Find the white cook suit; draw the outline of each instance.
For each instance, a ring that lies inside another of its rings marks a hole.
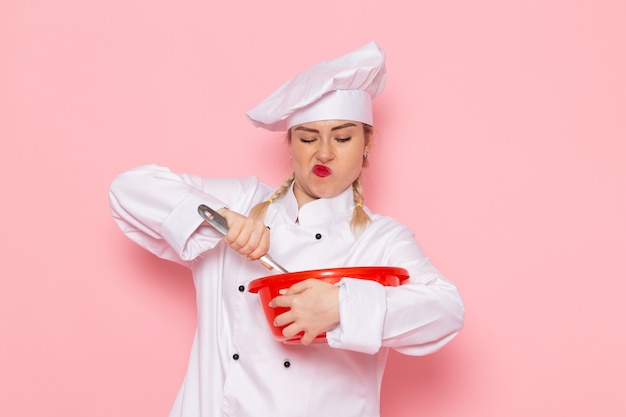
[[[424,355],[439,349],[456,335],[463,323],[464,307],[456,287],[441,276],[421,251],[410,229],[391,218],[369,213],[373,222],[356,238],[349,226],[354,206],[351,187],[336,197],[312,201],[299,208],[292,190],[268,207],[265,223],[271,230],[271,255],[289,271],[352,266],[392,266],[406,268],[411,276],[398,287],[385,287],[375,282],[346,278],[339,283],[340,325],[327,333],[328,343],[319,343],[307,346],[277,342],[272,338],[257,295],[246,291],[250,281],[270,274],[259,262],[247,262],[244,257],[224,243],[221,235],[210,227],[199,227],[202,222],[196,208],[202,203],[216,209],[224,207],[246,215],[254,204],[269,199],[274,189],[253,178],[210,178],[174,173],[163,167],[148,164],[119,175],[111,184],[110,199],[114,220],[129,238],[160,257],[186,265],[192,270],[197,296],[197,328],[190,355],[187,372],[169,417],[379,417],[380,389],[388,348],[410,355]]]

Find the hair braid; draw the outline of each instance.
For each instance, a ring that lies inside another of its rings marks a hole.
[[[287,191],[289,189],[295,178],[295,174],[293,172],[288,179],[278,188],[275,191],[269,199],[261,202],[252,207],[249,214],[249,217],[258,220],[263,220],[265,216],[267,209],[271,203],[283,196]]]
[[[355,205],[352,218],[350,224],[352,232],[356,235],[360,234],[363,230],[368,224],[372,220],[369,216],[365,211],[363,207],[363,200],[361,184],[361,175],[352,183],[353,191],[353,197]]]

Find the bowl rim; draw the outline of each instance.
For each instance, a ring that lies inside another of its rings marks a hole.
[[[409,273],[405,268],[389,266],[358,266],[354,267],[350,267],[330,268],[300,271],[279,274],[267,276],[255,279],[250,282],[247,290],[252,293],[256,293],[262,288],[272,284],[278,284],[298,281],[304,278],[337,278],[350,277],[350,274],[364,275],[375,272],[380,273],[385,273],[397,276],[401,282],[409,278]]]

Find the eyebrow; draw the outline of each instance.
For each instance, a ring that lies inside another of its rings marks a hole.
[[[337,126],[331,128],[331,131],[334,131],[342,129],[349,127],[356,127],[356,124],[349,122],[344,124]],[[315,133],[319,133],[319,130],[310,128],[303,126],[299,126],[294,129],[294,131],[302,130],[303,131]]]

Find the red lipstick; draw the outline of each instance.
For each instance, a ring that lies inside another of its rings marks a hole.
[[[332,170],[328,167],[323,165],[315,165],[312,170],[313,174],[319,177],[323,178],[328,176],[332,174]]]

